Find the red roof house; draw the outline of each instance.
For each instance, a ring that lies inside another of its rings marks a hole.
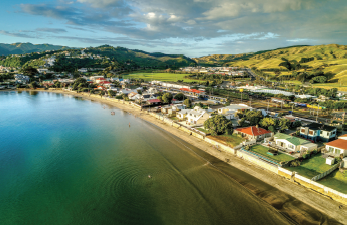
[[[147,101],[149,104],[153,105],[154,104],[158,104],[162,102],[158,99],[151,99]]]
[[[254,139],[259,140],[263,139],[267,137],[271,137],[272,136],[272,132],[256,126],[249,126],[251,127],[239,128],[234,130],[234,133],[239,134],[240,134],[244,137],[248,138],[249,139]]]

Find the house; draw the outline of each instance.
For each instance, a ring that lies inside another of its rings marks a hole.
[[[78,72],[84,73],[88,72],[88,69],[86,68],[82,68],[77,70],[80,71]]]
[[[150,105],[156,105],[161,104],[161,101],[158,99],[149,99],[151,100],[147,100],[146,103]]]
[[[278,133],[274,135],[274,142],[277,147],[287,150],[292,151],[304,151],[313,150],[318,148],[318,145],[310,142],[310,141],[296,137],[281,133]]]
[[[30,78],[28,77],[30,76],[25,76],[21,74],[18,74],[14,75],[14,76],[16,83],[25,84],[29,83]]]
[[[344,135],[340,137],[336,140],[326,143],[326,145],[325,147],[328,154],[335,157],[339,156],[342,154],[345,158],[347,155],[347,134]]]
[[[139,94],[136,92],[132,92],[128,94],[129,99],[133,99],[134,95],[135,96]]]
[[[245,113],[249,111],[252,111],[253,108],[248,106],[244,104],[231,104],[231,105],[221,108],[218,109],[218,113],[219,115],[223,115],[228,119],[235,119],[237,113]]]
[[[305,126],[301,126],[300,131],[300,136],[306,139],[311,140],[315,142],[320,141],[324,142],[328,142],[333,140],[336,139],[337,129],[336,127],[326,125],[317,123],[313,123]]]
[[[202,107],[196,106],[188,113],[187,112],[186,119],[187,117],[187,122],[191,124],[202,124],[208,119],[212,116],[211,115],[212,110],[207,110],[200,108]]]
[[[251,127],[239,128],[234,130],[234,133],[239,134],[241,134],[243,138],[244,137],[250,140],[258,140],[256,141],[262,140],[267,137],[271,137],[272,136],[272,132],[265,129],[261,128],[257,126],[249,126]]]
[[[181,109],[176,115],[176,117],[180,120],[186,120],[186,118],[188,114],[191,110],[192,109]]]
[[[106,80],[106,79],[102,77],[103,78],[98,78],[94,81],[98,84],[102,82],[105,82]]]

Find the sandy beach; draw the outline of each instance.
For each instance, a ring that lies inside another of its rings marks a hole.
[[[325,196],[315,192],[288,180],[276,174],[259,167],[247,161],[241,159],[232,154],[217,150],[211,145],[200,139],[194,137],[178,129],[174,128],[142,111],[140,109],[127,104],[112,102],[100,97],[92,97],[85,93],[81,94],[68,91],[56,90],[34,90],[37,91],[43,91],[63,94],[67,94],[91,100],[96,101],[116,107],[137,117],[153,124],[181,139],[219,159],[226,162],[226,159],[230,159],[228,164],[241,170],[270,185],[321,212],[333,218],[343,224],[347,224],[347,206],[337,202]],[[298,221],[302,220],[308,222],[310,219],[303,209],[299,210],[291,205],[296,204],[289,200],[287,201],[282,199],[281,207],[277,205],[277,210],[286,209],[284,213],[288,213],[288,207],[290,212],[289,216],[293,217],[295,215]],[[276,196],[263,195],[255,188],[244,186],[249,190],[269,204],[275,206],[277,201]],[[20,91],[31,91],[29,90],[17,90]]]

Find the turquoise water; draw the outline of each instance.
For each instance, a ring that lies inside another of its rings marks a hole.
[[[289,224],[287,219],[272,207],[251,193],[220,170],[206,162],[206,158],[214,164],[218,165],[231,175],[236,170],[152,125],[120,110],[103,104],[66,95],[40,92],[0,92],[0,224],[115,224],[272,224]],[[110,112],[116,112],[113,117]]]

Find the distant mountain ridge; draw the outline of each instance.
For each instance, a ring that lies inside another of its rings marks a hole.
[[[71,49],[71,47],[65,46],[56,45],[46,44],[38,44],[26,43],[22,43],[18,42],[20,43],[16,43],[8,44],[0,43],[0,56],[7,56],[10,54],[21,54],[35,52],[40,52],[48,50],[56,50]]]

